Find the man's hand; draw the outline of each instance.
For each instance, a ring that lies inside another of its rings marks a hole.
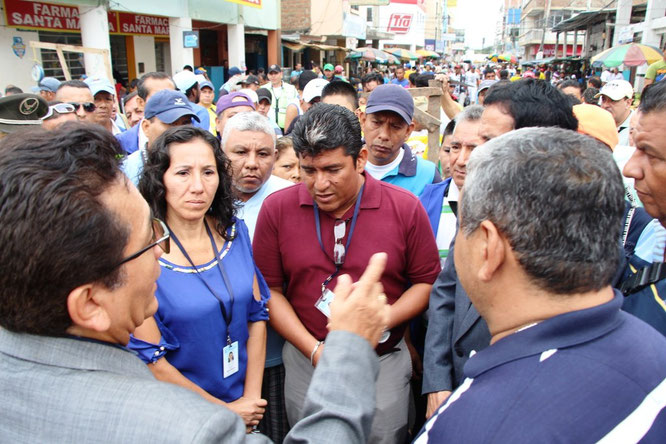
[[[437,392],[433,392],[428,394],[427,400],[426,419],[429,419],[435,412],[439,408],[441,404],[445,402],[451,394],[451,391],[441,391]]]
[[[243,420],[247,427],[251,428],[253,426],[258,425],[264,414],[267,401],[263,399],[253,399],[242,397],[234,401],[226,404],[228,405],[226,406],[240,416]]]
[[[435,80],[441,82],[442,92],[446,94],[450,94],[449,89],[449,79],[448,75],[444,74],[438,74],[435,76]]]
[[[342,330],[354,333],[368,340],[373,348],[377,346],[379,340],[389,321],[389,307],[386,302],[386,296],[383,292],[383,288],[379,280],[385,267],[387,259],[386,253],[377,253],[372,256],[366,269],[359,281],[353,284],[349,275],[341,275],[338,279],[334,292],[336,296],[330,306],[331,315],[328,325],[329,331]]]

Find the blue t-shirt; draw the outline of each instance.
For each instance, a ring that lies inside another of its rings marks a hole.
[[[403,78],[403,79],[404,80],[400,81],[396,78],[395,78],[390,81],[391,84],[394,84],[402,86],[404,88],[408,88],[409,86],[409,81],[407,78]]]
[[[201,280],[202,277],[224,302],[226,309],[230,310],[230,298],[215,259],[198,267],[199,277],[193,268],[174,264],[164,259],[160,259],[161,272],[156,293],[159,305],[155,318],[162,334],[161,344],[150,344],[132,337],[128,347],[138,352],[144,362],[152,362],[165,354],[168,361],[189,379],[212,395],[226,402],[231,402],[241,397],[243,393],[247,363],[248,322],[268,321],[267,301],[271,295],[260,271],[255,267],[247,228],[242,220],[236,220],[235,227],[236,238],[216,247],[221,250],[222,263],[231,283],[234,296],[230,333],[231,342],[238,341],[239,372],[223,378],[223,349],[226,345],[227,325],[222,314],[218,300]],[[262,300],[256,301],[253,296],[253,279],[256,273]]]

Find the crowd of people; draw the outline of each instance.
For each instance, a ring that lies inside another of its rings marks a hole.
[[[40,80],[34,95],[15,91],[0,100],[0,231],[4,269],[0,283],[0,385],[4,394],[0,438],[7,442],[161,441],[422,443],[427,442],[661,442],[666,434],[666,132],[666,82],[658,81],[644,89],[637,104],[631,83],[605,76],[563,80],[505,66],[476,67],[432,62],[386,70],[368,69],[359,80],[346,76],[342,65],[296,66],[290,72],[277,65],[249,74],[233,66],[218,91],[202,69],[146,73],[124,92],[107,79]],[[409,88],[439,87],[439,153],[429,153],[423,141],[430,129],[417,115],[429,109]]]

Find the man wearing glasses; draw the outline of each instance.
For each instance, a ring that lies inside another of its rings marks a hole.
[[[410,355],[403,338],[407,322],[425,310],[431,286],[440,271],[438,251],[425,211],[415,196],[410,192],[375,179],[364,170],[369,153],[362,144],[360,123],[355,114],[344,107],[322,103],[312,108],[299,119],[292,133],[294,148],[300,159],[302,183],[275,192],[266,198],[260,211],[253,241],[254,258],[272,291],[269,305],[271,326],[286,339],[282,355],[285,368],[285,399],[288,418],[291,425],[301,419],[304,399],[323,350],[329,347],[329,342],[324,342],[331,313],[329,303],[336,298],[331,291],[341,273],[348,273],[353,277],[360,275],[369,257],[375,252],[387,252],[389,260],[381,281],[390,305],[390,320],[376,350],[380,360],[380,372],[377,384],[377,404],[370,442],[401,443],[407,439],[410,384],[412,369]]]
[[[268,442],[263,435],[246,435],[243,420],[224,407],[209,402],[190,390],[155,380],[146,365],[125,348],[133,331],[157,311],[156,280],[160,272],[158,258],[169,249],[169,234],[164,223],[152,218],[146,201],[119,170],[117,156],[123,150],[110,132],[95,130],[77,123],[67,123],[51,132],[39,128],[7,137],[0,144],[0,198],[3,204],[0,210],[0,260],[4,267],[0,279],[0,442],[104,442],[114,443],[154,441],[156,429],[164,442]],[[389,317],[386,299],[377,283],[387,258],[375,256],[354,289],[347,275],[335,289],[339,298],[334,305],[327,348],[313,382],[319,389],[309,396],[305,409],[307,418],[292,430],[285,442],[366,442],[374,411],[374,381],[380,368],[373,350]],[[326,385],[333,375],[342,378],[342,384]]]
[[[96,108],[91,90],[87,84],[80,80],[70,80],[61,83],[56,92],[55,100],[61,102],[70,104],[76,108],[75,112],[79,121],[86,121],[92,123],[96,123],[94,113]]]
[[[76,108],[71,104],[54,101],[49,103],[49,109],[47,114],[42,118],[42,127],[48,130],[54,129],[67,121],[77,121]]]

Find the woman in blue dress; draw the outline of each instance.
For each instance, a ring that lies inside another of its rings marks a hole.
[[[160,258],[161,274],[157,282],[156,296],[160,304],[157,313],[136,330],[129,345],[147,363],[157,379],[177,384],[197,392],[210,401],[225,405],[242,416],[249,430],[262,418],[266,401],[260,397],[265,356],[268,287],[254,263],[248,232],[243,221],[235,218],[231,179],[228,173],[228,162],[216,138],[207,132],[190,126],[182,126],[168,130],[155,141],[148,153],[139,186],[155,217],[165,220],[171,234],[172,250]]]

